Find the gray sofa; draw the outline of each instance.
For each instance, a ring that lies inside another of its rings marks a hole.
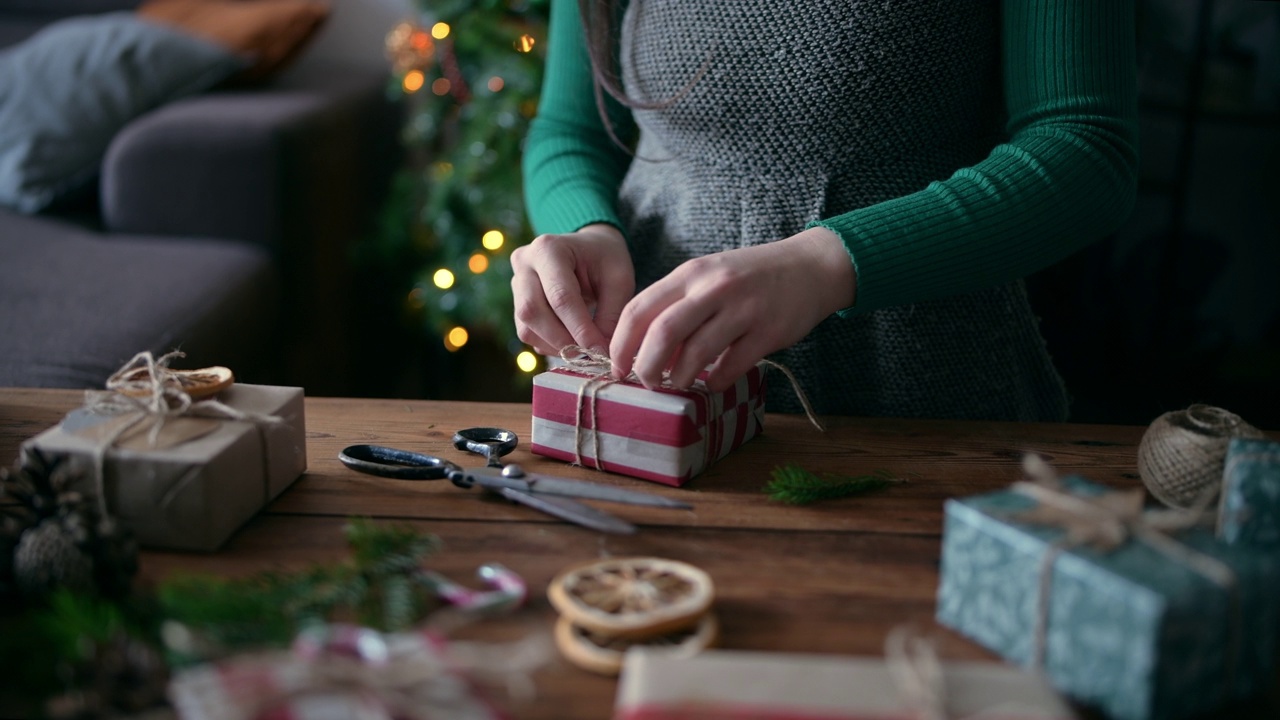
[[[242,381],[303,385],[310,394],[346,392],[359,369],[350,335],[360,313],[349,258],[352,245],[367,232],[398,158],[399,109],[387,96],[385,73],[350,66],[313,64],[292,69],[261,86],[213,90],[173,102],[135,119],[113,138],[92,193],[39,214],[27,215],[0,208],[0,386],[95,388],[139,350],[187,352],[181,368],[215,364],[231,366]],[[138,0],[0,0],[0,48],[20,42],[48,23],[69,15],[133,8]]]

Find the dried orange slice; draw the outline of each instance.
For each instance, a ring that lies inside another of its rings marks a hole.
[[[571,568],[555,578],[548,588],[549,601],[570,623],[605,637],[635,639],[655,636],[692,626],[707,612],[713,600],[714,592],[712,581],[705,572],[687,563],[652,557],[604,559]]]
[[[708,613],[699,618],[696,625],[645,639],[627,639],[604,636],[575,625],[562,615],[557,622],[555,633],[556,644],[563,656],[571,663],[585,670],[603,675],[614,676],[620,673],[626,650],[633,646],[641,645],[670,651],[674,657],[689,657],[711,646],[717,641],[719,633],[719,623],[714,613]]]
[[[165,369],[166,373],[176,377],[183,391],[193,399],[199,399],[213,395],[231,386],[235,382],[231,369],[220,366],[212,366],[204,368],[187,370]],[[132,370],[121,379],[126,386],[120,389],[123,394],[137,395],[143,392],[127,386],[128,383],[144,381],[148,378],[146,366]]]

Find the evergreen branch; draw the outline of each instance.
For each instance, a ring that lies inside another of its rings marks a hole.
[[[208,645],[221,651],[248,647],[286,644],[299,630],[315,622],[349,619],[385,631],[406,629],[420,618],[430,604],[419,596],[412,578],[427,557],[440,547],[437,537],[408,526],[379,524],[366,519],[352,519],[344,529],[353,557],[345,562],[314,565],[296,572],[266,572],[244,578],[228,579],[212,576],[187,576],[168,579],[158,589],[162,615],[187,627]]]
[[[805,505],[824,500],[836,499],[878,491],[905,481],[884,470],[878,470],[869,474],[855,476],[832,473],[824,473],[820,476],[793,463],[776,468],[771,473],[772,480],[763,488],[772,500],[794,505]]]

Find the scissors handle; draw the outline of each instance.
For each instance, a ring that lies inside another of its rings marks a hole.
[[[405,480],[430,480],[447,478],[451,473],[462,469],[456,464],[438,457],[376,445],[354,445],[343,449],[339,455],[340,462],[357,471],[379,476]]]
[[[453,444],[457,449],[480,455],[486,458],[488,467],[502,467],[497,459],[508,454],[518,445],[518,436],[513,432],[505,429],[493,427],[474,427],[458,431],[453,437]]]

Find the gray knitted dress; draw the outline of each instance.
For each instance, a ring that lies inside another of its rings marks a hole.
[[[914,192],[984,158],[1004,138],[1000,75],[999,3],[992,0],[852,0],[757,2],[632,1],[623,23],[620,64],[629,97],[656,101],[677,95],[705,64],[706,72],[681,98],[663,109],[634,111],[641,139],[620,193],[619,213],[627,229],[640,287],[647,286],[690,257],[782,239],[803,230],[807,223]],[[1048,356],[1021,282],[916,304],[828,318],[799,343],[770,357],[794,371],[817,411],[824,414],[1057,421],[1066,418],[1067,396]],[[786,379],[773,374],[766,406],[772,411],[795,412],[801,409]]]

